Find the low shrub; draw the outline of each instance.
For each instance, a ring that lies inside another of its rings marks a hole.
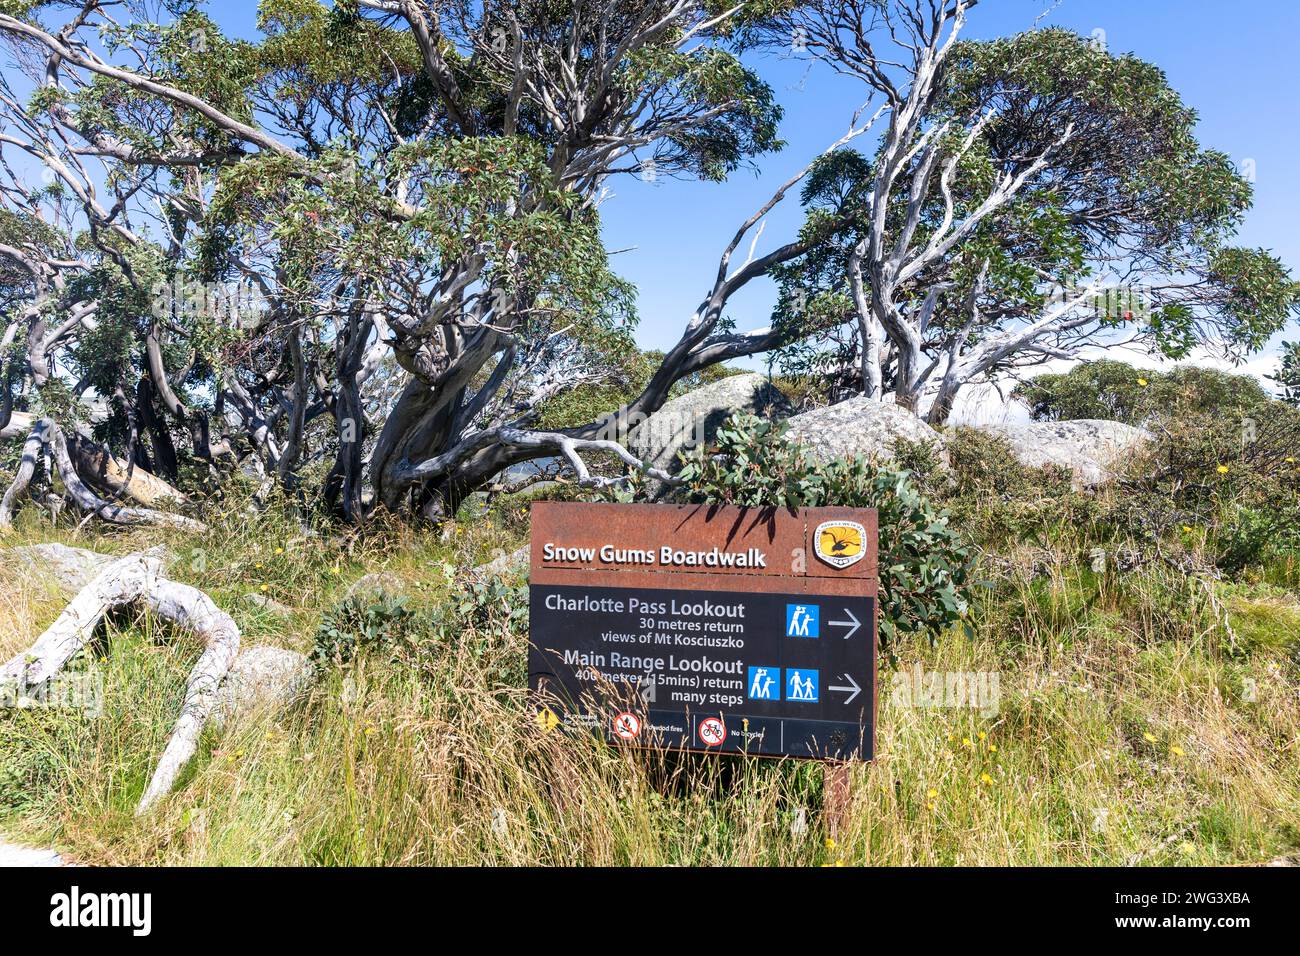
[[[1123,510],[1127,523],[1153,537],[1194,535],[1203,538],[1208,555],[1219,569],[1232,573],[1282,557],[1300,555],[1300,411],[1277,401],[1268,401],[1252,407],[1245,416],[1198,414],[1162,425],[1147,452],[1134,459],[1116,497],[1116,507]]]
[[[953,526],[960,527],[968,539],[984,548],[998,548],[1026,540],[1042,542],[1062,527],[1090,528],[1097,522],[1100,511],[1096,498],[1073,489],[1069,472],[1059,468],[1028,468],[1019,462],[1005,436],[987,430],[958,427],[945,431],[944,462],[927,442],[898,441],[895,445],[895,461],[911,470],[923,494],[950,512]]]
[[[522,653],[528,625],[528,587],[496,578],[472,578],[455,586],[430,609],[410,607],[407,598],[382,594],[372,597],[352,596],[325,614],[316,633],[311,658],[318,667],[343,666],[364,655],[379,654],[413,668],[420,673],[435,674],[447,655],[468,655],[503,686],[514,686],[526,680]]]
[[[1270,396],[1255,378],[1194,365],[1180,365],[1167,372],[1140,369],[1112,359],[1081,363],[1065,373],[1041,375],[1017,387],[1013,394],[1028,404],[1035,420],[1104,419],[1139,425],[1184,418],[1190,415],[1209,414],[1239,417],[1250,409],[1269,400]]]
[[[971,551],[949,524],[949,515],[920,493],[909,471],[876,465],[859,458],[841,459],[819,464],[786,437],[784,424],[738,414],[719,427],[713,448],[696,448],[684,456],[679,497],[692,502],[796,508],[835,505],[877,509],[879,516],[880,616],[881,639],[886,646],[902,634],[933,634],[958,621],[967,609]]]
[[[315,635],[311,660],[319,666],[348,664],[362,653],[380,648],[394,650],[409,639],[419,626],[416,614],[408,607],[406,598],[381,594],[373,597],[359,596],[349,597],[324,615]]]

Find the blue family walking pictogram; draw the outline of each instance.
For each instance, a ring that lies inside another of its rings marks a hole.
[[[787,668],[786,673],[786,697],[787,701],[812,702],[819,702],[819,673],[818,669],[800,668]]]

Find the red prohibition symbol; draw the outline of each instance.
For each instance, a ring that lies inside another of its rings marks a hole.
[[[727,730],[722,719],[709,717],[702,721],[699,726],[698,732],[700,739],[706,746],[713,747],[720,746],[725,740],[727,736]]]
[[[614,729],[616,736],[623,740],[631,740],[637,737],[641,728],[640,719],[634,714],[630,712],[623,712],[614,717]]]

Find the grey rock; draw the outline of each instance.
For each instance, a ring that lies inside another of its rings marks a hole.
[[[508,577],[527,572],[530,562],[530,547],[526,545],[508,554],[504,553],[490,561],[475,567],[472,572],[474,576],[484,580],[496,577]]]
[[[30,572],[31,576],[51,585],[63,593],[75,593],[91,582],[105,566],[120,557],[55,543],[47,543],[6,549],[3,553],[3,559],[8,563],[20,563]]]
[[[1005,425],[987,425],[978,427],[1006,437],[1018,461],[1027,467],[1057,466],[1069,470],[1076,488],[1096,487],[1113,480],[1122,461],[1151,437],[1150,433],[1140,428],[1109,420],[1081,419],[1073,420]]]
[[[293,701],[310,686],[314,673],[311,663],[305,655],[288,649],[267,645],[244,648],[236,658],[218,692],[212,716],[218,727],[235,717],[262,708],[282,706]]]
[[[935,445],[943,456],[943,439],[939,432],[912,413],[894,404],[883,403],[861,396],[856,396],[839,403],[807,412],[788,419],[788,437],[802,445],[819,461],[852,456],[861,457],[877,462],[893,460],[895,443],[900,437],[912,441],[926,441]]]
[[[647,463],[670,473],[677,471],[677,452],[713,440],[719,426],[733,413],[740,411],[772,417],[781,417],[793,410],[789,400],[760,373],[748,373],[728,377],[697,389],[665,403],[661,409],[633,428],[628,436],[627,446],[632,453]]]
[[[345,593],[345,599],[364,595],[369,596],[376,596],[380,594],[394,594],[404,590],[405,582],[393,572],[372,572],[361,577],[351,584]]]
[[[49,849],[36,849],[0,841],[0,867],[56,867],[68,865],[56,851]]]
[[[291,608],[265,595],[255,592],[250,592],[242,596],[244,601],[260,609],[279,615],[289,615],[293,613]]]

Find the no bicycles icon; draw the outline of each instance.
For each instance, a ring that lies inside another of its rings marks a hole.
[[[701,742],[710,747],[720,746],[727,738],[727,730],[725,724],[721,719],[710,717],[702,721],[699,726],[698,732]]]

